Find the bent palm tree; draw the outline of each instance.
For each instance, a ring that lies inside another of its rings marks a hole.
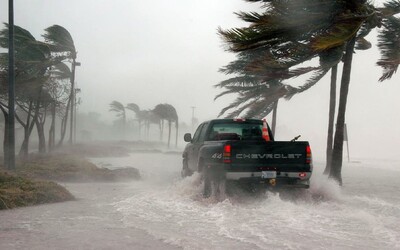
[[[56,144],[55,145],[56,112],[58,106],[59,108],[64,101],[60,99],[65,96],[68,88],[66,88],[64,82],[71,78],[71,72],[68,66],[64,63],[60,63],[53,66],[49,71],[50,77],[46,84],[46,88],[49,93],[52,97],[53,101],[51,105],[51,125],[49,131],[49,135],[48,144],[49,150],[52,150]],[[68,111],[66,114],[62,116],[61,128],[62,134],[61,133],[60,143],[64,140],[66,128],[66,120],[68,117]]]
[[[65,58],[61,56],[51,56],[51,52],[46,44],[38,41],[32,36],[30,32],[18,26],[15,26],[15,45],[16,59],[15,63],[16,69],[16,103],[18,107],[26,113],[25,118],[21,118],[16,115],[16,119],[24,127],[24,139],[20,151],[20,155],[24,157],[28,155],[29,139],[34,126],[37,121],[42,103],[42,98],[45,91],[43,91],[43,86],[49,77],[48,68],[61,62],[60,61]],[[8,46],[8,24],[6,28],[0,31],[0,47]],[[43,151],[43,137],[39,137],[40,150]],[[1,53],[0,57],[2,58],[7,57],[7,53]],[[3,113],[6,109],[5,107],[2,109]]]
[[[330,173],[331,177],[341,182],[341,170],[342,158],[338,155],[342,155],[344,117],[346,108],[348,88],[350,80],[352,54],[357,42],[357,48],[368,48],[369,44],[364,38],[369,31],[381,24],[381,19],[400,11],[400,1],[392,0],[382,8],[376,8],[366,1],[340,1],[326,0],[322,1],[302,0],[276,1],[248,0],[252,2],[264,2],[265,11],[261,14],[255,13],[238,13],[239,17],[250,23],[248,27],[224,31],[220,29],[220,33],[229,46],[228,50],[238,53],[243,51],[256,50],[262,51],[266,58],[273,58],[272,63],[268,61],[267,65],[274,65],[283,62],[288,69],[312,58],[320,58],[320,64],[315,70],[313,76],[302,86],[292,89],[292,94],[300,93],[308,89],[321,79],[328,71],[340,61],[345,47],[344,68],[342,78],[338,117],[334,143],[332,167]],[[380,62],[389,74],[395,71],[394,65],[399,63],[395,60]],[[257,68],[263,68],[261,63],[254,59]],[[274,78],[276,79],[285,79],[285,75]],[[332,54],[337,56],[331,57]]]
[[[70,114],[70,136],[69,141],[72,145],[73,131],[73,124],[74,114],[73,116],[75,101],[75,68],[77,64],[76,62],[77,52],[71,34],[63,27],[59,25],[54,25],[45,29],[45,34],[42,35],[52,51],[56,53],[66,54],[67,58],[72,59],[71,66],[71,79],[70,77],[71,87],[70,99],[69,101],[71,105]],[[68,110],[65,112],[68,113]]]
[[[170,147],[170,142],[171,128],[172,122],[175,122],[176,132],[176,147],[177,145],[177,141],[179,126],[178,116],[176,110],[172,105],[168,104],[159,104],[151,111],[160,118],[160,140],[163,140],[162,139],[164,123],[163,123],[165,119],[168,123],[169,132],[168,135],[168,147]]]
[[[110,107],[109,111],[114,112],[116,112],[117,117],[120,117],[122,122],[123,133],[125,133],[126,121],[126,115],[125,106],[121,103],[117,101],[114,101],[110,103]]]
[[[141,130],[143,118],[140,116],[141,112],[141,111],[138,105],[134,103],[128,103],[125,108],[129,110],[134,112],[136,117],[138,121],[139,129],[139,140],[141,136]]]

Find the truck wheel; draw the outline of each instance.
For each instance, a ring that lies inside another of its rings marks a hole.
[[[202,177],[204,186],[203,187],[203,197],[206,198],[210,197],[212,192],[211,179],[210,172],[207,167],[203,167],[202,172]]]
[[[181,177],[184,178],[192,175],[193,174],[191,170],[188,168],[188,164],[186,159],[184,159],[183,162],[181,173]]]

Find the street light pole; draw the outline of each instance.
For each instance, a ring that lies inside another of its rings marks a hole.
[[[13,0],[9,0],[9,49],[8,54],[9,56],[8,61],[9,65],[8,72],[8,108],[9,112],[8,121],[8,132],[6,136],[8,137],[8,148],[6,152],[9,153],[4,157],[7,157],[8,170],[15,170],[15,82],[14,47],[14,7]]]
[[[76,62],[76,60],[77,59],[73,58],[72,66],[71,79],[71,101],[70,120],[70,131],[69,144],[72,145],[73,143],[73,135],[74,121],[74,117],[75,99],[75,70],[76,66],[80,66],[81,64],[80,62]]]
[[[76,104],[80,104],[80,99],[79,97],[78,102],[75,103],[74,118],[74,137],[73,139],[76,144],[76,138],[77,122],[77,107],[78,105]],[[76,98],[77,92],[78,94],[81,90],[80,88],[76,88],[75,91],[75,100]]]
[[[194,112],[196,107],[194,106],[190,107],[192,108],[192,131],[194,131]]]

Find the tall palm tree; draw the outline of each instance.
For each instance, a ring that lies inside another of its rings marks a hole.
[[[49,72],[50,76],[49,80],[46,83],[45,87],[52,98],[51,109],[51,125],[49,130],[48,147],[50,151],[55,147],[55,138],[56,118],[56,114],[57,108],[61,106],[62,101],[61,98],[65,95],[66,89],[67,89],[63,83],[67,80],[71,78],[71,72],[69,67],[65,63],[61,62],[61,63],[57,64],[50,68]],[[62,130],[65,131],[66,129],[66,123]],[[64,121],[66,116],[63,116]]]
[[[75,69],[77,65],[78,65],[76,61],[77,53],[72,37],[68,30],[63,27],[59,25],[54,25],[45,29],[45,34],[41,35],[45,38],[45,43],[49,44],[50,48],[53,52],[60,53],[64,53],[71,61],[71,76],[70,80],[71,84],[70,101],[71,106],[70,113],[70,134],[69,141],[72,145],[73,131],[73,126],[75,98]],[[65,112],[68,113],[68,110]]]
[[[128,103],[125,108],[129,110],[134,112],[138,122],[139,128],[139,140],[141,136],[141,130],[143,119],[143,117],[141,115],[141,111],[138,105],[134,103]]]
[[[176,136],[175,147],[177,147],[178,134],[179,124],[179,119],[176,110],[172,105],[168,104],[164,104],[166,108],[167,114],[167,118],[169,131],[168,136],[168,147],[170,147],[171,130],[171,126],[174,121],[175,125],[176,133],[175,131]]]
[[[159,121],[160,137],[160,139],[158,140],[162,141],[163,139],[164,122],[167,118],[167,112],[166,108],[164,104],[159,104],[155,106],[155,108],[150,112],[153,114],[157,117],[158,117]]]
[[[126,121],[126,115],[125,106],[121,103],[117,101],[114,101],[110,103],[110,107],[109,111],[116,112],[117,117],[120,117],[122,122],[123,132],[124,133],[125,133]]]
[[[16,105],[27,114],[24,120],[17,115],[16,118],[24,128],[24,138],[19,155],[26,157],[28,153],[29,139],[34,126],[39,116],[44,84],[48,78],[48,68],[53,65],[58,63],[64,58],[59,56],[53,58],[47,45],[40,42],[35,39],[30,32],[18,26],[14,26],[15,45],[16,87]],[[8,46],[8,24],[6,28],[0,31],[0,46],[3,47]],[[2,110],[6,117],[5,111],[7,108],[4,104]],[[8,56],[3,52],[0,56],[2,58]]]
[[[372,29],[381,24],[381,18],[387,15],[392,15],[399,12],[400,1],[392,1],[379,10],[366,1],[339,1],[327,0],[315,2],[310,0],[274,1],[248,0],[252,2],[264,2],[265,11],[261,14],[255,13],[239,13],[239,17],[252,24],[248,27],[224,31],[220,29],[220,33],[229,46],[228,50],[238,53],[249,50],[263,50],[268,59],[272,58],[274,62],[290,62],[286,64],[288,69],[317,56],[320,60],[320,64],[311,78],[303,86],[294,89],[294,94],[302,92],[313,86],[317,82],[334,66],[340,61],[345,47],[344,67],[342,75],[341,90],[339,105],[339,110],[333,150],[334,159],[330,173],[331,177],[341,182],[341,169],[342,159],[337,155],[342,154],[343,136],[344,119],[347,101],[348,85],[350,81],[352,54],[357,42],[359,46],[369,44],[363,38]],[[257,69],[263,63],[257,63]],[[274,65],[270,61],[267,65]]]
[[[151,111],[160,118],[160,140],[162,141],[163,130],[164,124],[164,120],[168,122],[168,127],[169,131],[168,136],[168,147],[170,147],[171,127],[171,126],[173,122],[175,123],[176,131],[176,145],[177,147],[177,142],[179,126],[179,121],[178,116],[176,110],[172,105],[168,104],[159,104]]]
[[[362,25],[358,31],[361,36],[375,28],[383,26],[383,29],[378,29],[379,35],[379,41],[378,46],[381,51],[381,58],[378,63],[383,69],[383,76],[378,80],[382,81],[391,78],[398,66],[400,62],[399,58],[400,54],[400,45],[399,41],[400,29],[400,20],[392,15],[400,13],[400,1],[392,0],[384,4],[384,8],[376,8],[366,3],[362,7],[366,7],[371,14],[364,18]],[[343,144],[345,120],[345,116],[348,92],[350,81],[352,58],[357,39],[356,34],[347,42],[346,49],[346,53],[343,60],[343,68],[340,91],[339,108],[337,118],[336,128],[332,153],[332,163],[331,163],[329,176],[338,181],[342,186],[342,178],[341,174],[343,151]]]
[[[224,81],[215,86],[228,89],[216,97],[232,93],[239,93],[239,98],[234,102],[221,111],[222,114],[229,109],[238,109],[227,117],[237,115],[247,109],[246,116],[252,115],[253,117],[262,118],[273,111],[272,127],[275,133],[277,105],[280,98],[290,99],[295,94],[302,93],[311,87],[323,77],[328,72],[331,67],[339,62],[342,55],[342,51],[336,48],[332,48],[320,53],[320,65],[316,67],[294,67],[318,55],[310,56],[310,48],[303,44],[296,41],[292,42],[285,42],[284,46],[251,48],[250,51],[238,49],[238,59],[221,69],[220,71],[227,74],[234,74],[239,75]],[[301,87],[295,88],[283,83],[283,81],[308,73],[312,74],[308,81]],[[232,32],[219,30],[222,36],[229,40],[234,36],[237,31]],[[250,21],[248,14],[242,12],[241,17],[245,20]],[[257,16],[253,12],[252,16]],[[281,50],[285,47],[285,51]]]

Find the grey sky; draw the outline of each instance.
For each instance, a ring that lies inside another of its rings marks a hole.
[[[191,106],[196,106],[196,116],[201,120],[212,118],[233,98],[222,98],[214,103],[213,98],[220,91],[212,86],[227,77],[217,72],[219,68],[234,59],[234,55],[225,52],[216,31],[218,27],[227,28],[237,27],[243,25],[232,12],[236,11],[256,9],[257,5],[240,0],[155,0],[151,1],[125,0],[71,0],[67,1],[51,0],[15,0],[15,24],[27,29],[39,40],[45,28],[54,24],[58,24],[68,29],[73,36],[78,53],[78,59],[83,65],[77,69],[76,79],[78,87],[82,89],[82,100],[81,111],[93,111],[101,113],[104,119],[110,119],[114,116],[108,112],[108,104],[115,99],[123,103],[135,102],[143,109],[150,109],[159,103],[169,103],[176,107],[182,121],[189,123],[191,116]],[[400,100],[397,96],[400,91],[399,75],[395,75],[391,80],[383,83],[377,83],[381,70],[374,64],[379,55],[374,42],[372,50],[359,52],[355,55],[346,120],[348,124],[351,155],[376,158],[397,156],[400,145],[400,121],[399,117]],[[302,134],[302,139],[310,141],[316,155],[323,158],[325,149],[329,92],[329,77],[325,77],[320,83],[307,92],[293,98],[290,102],[282,101],[279,105],[277,138],[282,139],[290,139],[296,135]],[[0,1],[0,21],[7,22],[7,1]],[[294,84],[300,84],[303,79],[296,79]],[[369,38],[375,42],[373,33]]]

